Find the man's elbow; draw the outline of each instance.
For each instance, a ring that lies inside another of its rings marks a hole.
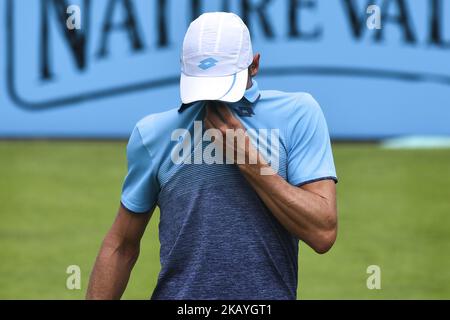
[[[319,235],[316,240],[312,247],[315,252],[319,254],[324,254],[328,252],[333,246],[336,240],[337,235],[337,231],[335,230],[329,230],[331,231],[326,231]]]
[[[131,242],[121,238],[112,236],[107,236],[103,242],[103,246],[105,250],[109,252],[109,255],[117,255],[121,260],[132,266],[136,263],[140,253],[140,246],[139,242]]]
[[[337,236],[337,221],[334,219],[330,219],[330,220],[326,227],[319,231],[318,232],[312,247],[315,252],[319,254],[324,254],[328,252],[333,246],[336,240]]]

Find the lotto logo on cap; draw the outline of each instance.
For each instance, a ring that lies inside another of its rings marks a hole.
[[[203,14],[190,24],[184,39],[181,60],[181,73],[180,90],[182,102],[188,103],[205,100],[218,100],[228,102],[237,102],[242,98],[245,92],[248,80],[248,67],[252,64],[253,54],[249,30],[241,19],[233,13],[217,12]]]

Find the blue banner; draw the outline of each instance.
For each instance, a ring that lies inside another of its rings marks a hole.
[[[117,138],[128,137],[135,123],[145,115],[177,107],[180,103],[178,84],[180,52],[184,34],[190,22],[204,11],[231,11],[241,16],[251,30],[254,51],[261,53],[261,69],[258,81],[261,89],[311,92],[323,107],[333,139],[374,139],[403,135],[450,135],[450,0],[171,0],[0,0],[0,137]],[[68,8],[74,5],[80,9],[80,29],[70,29],[69,22],[73,13]],[[380,29],[370,25],[379,11],[381,19]]]

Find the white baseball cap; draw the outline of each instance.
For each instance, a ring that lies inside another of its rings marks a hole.
[[[182,102],[186,104],[197,101],[206,100],[218,100],[228,102],[238,102],[244,95],[248,80],[248,68],[253,60],[253,54],[249,30],[241,19],[233,13],[219,12],[212,12],[203,14],[190,24],[184,39],[181,60],[181,71],[180,90]]]

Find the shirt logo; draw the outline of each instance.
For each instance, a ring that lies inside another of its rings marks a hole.
[[[203,60],[202,60],[198,66],[200,68],[204,70],[210,69],[211,68],[217,65],[218,62],[219,61],[213,58],[208,58]]]
[[[237,114],[242,117],[250,117],[254,115],[253,107],[251,106],[241,106],[237,108],[236,111]]]

